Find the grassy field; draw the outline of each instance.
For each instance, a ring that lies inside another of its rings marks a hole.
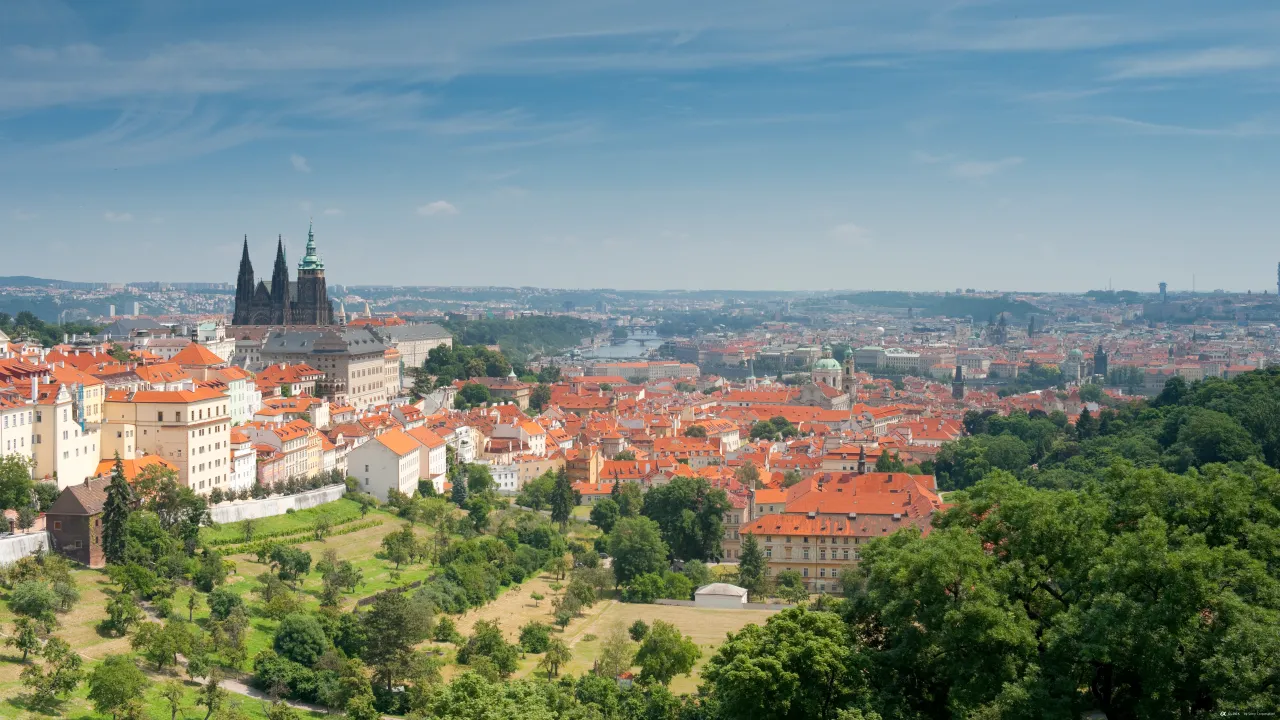
[[[87,698],[88,688],[83,683],[52,715],[28,709],[22,697],[7,697],[0,701],[0,717],[16,720],[40,720],[51,717],[58,717],[64,720],[103,720],[104,716],[95,713]],[[152,684],[143,698],[146,717],[156,720],[169,720],[170,710],[168,703],[159,696],[159,684],[175,676],[151,674]],[[266,720],[268,703],[258,699],[233,694],[229,696],[228,704],[237,706],[254,720]],[[178,717],[187,720],[201,720],[205,715],[207,709],[196,704],[196,683],[185,679],[186,693]],[[300,716],[308,720],[317,720],[335,717],[324,713],[299,710]]]
[[[676,692],[691,692],[696,690],[698,670],[723,642],[727,633],[737,631],[749,623],[763,624],[776,610],[727,610],[623,603],[611,598],[602,600],[568,625],[561,636],[573,651],[573,660],[563,672],[579,675],[589,671],[600,653],[602,640],[616,623],[627,627],[639,618],[650,624],[655,620],[662,620],[673,624],[697,643],[704,654],[691,677],[676,677],[670,688]],[[551,598],[556,594],[549,588],[555,579],[545,574],[505,593],[495,601],[456,619],[459,631],[465,636],[469,634],[477,621],[482,619],[497,622],[509,641],[517,642],[520,627],[533,620],[553,625]],[[524,677],[533,673],[540,656],[530,655],[522,661],[517,676]],[[443,670],[447,679],[467,669],[450,665]],[[546,598],[536,603],[531,596],[536,592]]]
[[[311,541],[295,546],[312,553],[313,561],[319,561],[324,550],[333,548],[341,559],[351,560],[364,574],[364,581],[355,592],[344,597],[344,606],[349,610],[358,599],[398,585],[426,578],[433,569],[422,565],[402,568],[398,582],[392,579],[394,564],[375,557],[383,537],[406,523],[389,513],[374,511],[369,517],[383,519],[382,525],[319,541]],[[66,640],[84,659],[86,671],[107,655],[131,652],[128,639],[100,635],[96,627],[106,616],[105,606],[115,587],[102,571],[79,568],[72,573],[82,598],[69,613],[59,616],[60,625],[53,634]],[[20,655],[0,645],[0,718],[43,718],[59,716],[65,718],[96,718],[84,697],[88,689],[83,686],[65,703],[58,716],[28,711],[22,704],[19,676],[22,667]],[[228,557],[236,566],[223,586],[243,596],[247,603],[257,603],[257,597],[249,593],[256,585],[255,576],[270,569],[246,553]],[[277,622],[265,617],[253,616],[251,622],[254,630],[249,637],[249,657],[270,646]],[[319,607],[321,575],[314,570],[296,584],[305,606],[312,609]],[[187,601],[192,589],[183,585],[172,599],[175,614],[187,617]],[[252,718],[266,717],[260,701],[236,696]],[[10,633],[14,617],[5,603],[0,603],[0,632]],[[147,698],[155,718],[169,718],[167,708],[161,709],[159,698]],[[200,601],[192,617],[202,625],[209,618],[207,605]],[[185,716],[202,718],[205,712],[188,709]],[[305,529],[314,523],[315,513],[302,521]],[[295,521],[297,513],[276,518]],[[342,500],[356,508],[355,515],[359,516],[358,505]],[[425,536],[428,530],[420,527],[418,533]],[[169,676],[155,675],[157,681]]]
[[[255,537],[264,537],[271,534],[282,533],[296,534],[310,531],[320,517],[325,517],[335,524],[360,518],[359,504],[354,501],[344,498],[317,507],[286,514],[252,520]],[[202,528],[201,533],[202,540],[209,543],[244,542],[242,524],[238,522],[222,524],[215,528]]]

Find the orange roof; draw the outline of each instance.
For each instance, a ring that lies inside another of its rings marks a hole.
[[[419,443],[403,431],[398,429],[393,429],[376,436],[375,440],[399,456],[404,456],[419,449]]]
[[[149,383],[165,383],[191,379],[190,375],[177,365],[172,363],[138,366],[134,371],[140,378]]]
[[[149,454],[136,459],[122,460],[121,462],[126,480],[133,481],[142,470],[153,465],[158,465],[177,473],[178,467],[158,456]],[[95,472],[96,476],[109,475],[114,471],[115,459],[100,460]]]
[[[437,434],[431,430],[425,427],[418,427],[405,432],[410,436],[429,448],[435,448],[445,445],[445,441]]]
[[[224,364],[224,360],[202,345],[192,342],[173,357],[171,362],[183,366],[198,366],[203,367]]]
[[[131,400],[135,403],[188,403],[225,397],[224,393],[208,388],[198,388],[191,391],[182,390],[174,391],[139,391],[133,394]]]

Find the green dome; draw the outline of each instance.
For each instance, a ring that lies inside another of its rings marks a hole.
[[[822,358],[815,363],[814,368],[816,370],[836,370],[838,371],[842,369],[840,363],[832,358]]]

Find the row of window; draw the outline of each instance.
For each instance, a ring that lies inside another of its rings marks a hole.
[[[3,427],[7,430],[10,426],[11,418],[13,418],[13,427],[18,427],[27,425],[31,420],[31,411],[26,412],[21,412],[15,415],[5,415],[3,419]]]
[[[842,559],[846,561],[853,560],[855,561],[860,560],[860,552],[857,548],[852,551],[852,556],[849,548],[843,549],[843,557],[838,557],[839,550],[832,549],[830,556],[830,560],[835,561]],[[820,549],[818,561],[827,561],[828,557],[826,549]],[[806,560],[810,560],[810,552],[809,548],[804,548],[801,559]],[[766,558],[773,558],[773,547],[766,547],[765,552]],[[791,548],[785,548],[785,559],[792,559]]]
[[[196,421],[216,417],[227,416],[226,405],[222,405],[212,409],[199,408],[193,412],[189,420]],[[174,411],[173,415],[175,422],[182,422],[182,415],[181,411]],[[165,411],[157,411],[157,422],[164,422],[165,418]]]
[[[831,544],[839,544],[850,545],[850,539],[848,536],[843,538],[831,538]],[[817,544],[827,544],[827,538],[823,536],[817,538]],[[785,536],[784,542],[789,544],[793,542],[793,536]],[[801,539],[803,544],[809,544],[809,537],[806,536]],[[772,536],[766,536],[765,543],[773,543]],[[854,536],[853,539],[853,544],[859,544],[859,537]],[[837,541],[842,540],[842,543]]]

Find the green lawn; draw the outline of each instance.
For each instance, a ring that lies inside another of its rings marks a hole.
[[[271,534],[282,533],[294,534],[308,532],[315,524],[318,518],[327,517],[334,525],[360,518],[359,503],[344,498],[314,508],[253,520],[254,537],[264,537]],[[224,524],[211,528],[202,528],[201,539],[208,543],[245,542],[241,522]]]
[[[27,709],[24,695],[5,693],[6,698],[0,701],[0,717],[17,719],[59,717],[65,720],[100,720],[111,717],[96,714],[87,698],[88,691],[87,682],[82,684],[53,714]],[[159,684],[178,676],[149,673],[153,683],[144,696],[146,717],[158,720],[168,720],[170,713],[169,705],[159,694]],[[267,705],[265,701],[230,693],[228,704],[239,706],[252,720],[265,720]],[[199,720],[205,716],[206,709],[196,704],[196,683],[184,678],[187,693],[177,717]],[[299,710],[300,717],[317,720],[331,716],[321,713]]]

